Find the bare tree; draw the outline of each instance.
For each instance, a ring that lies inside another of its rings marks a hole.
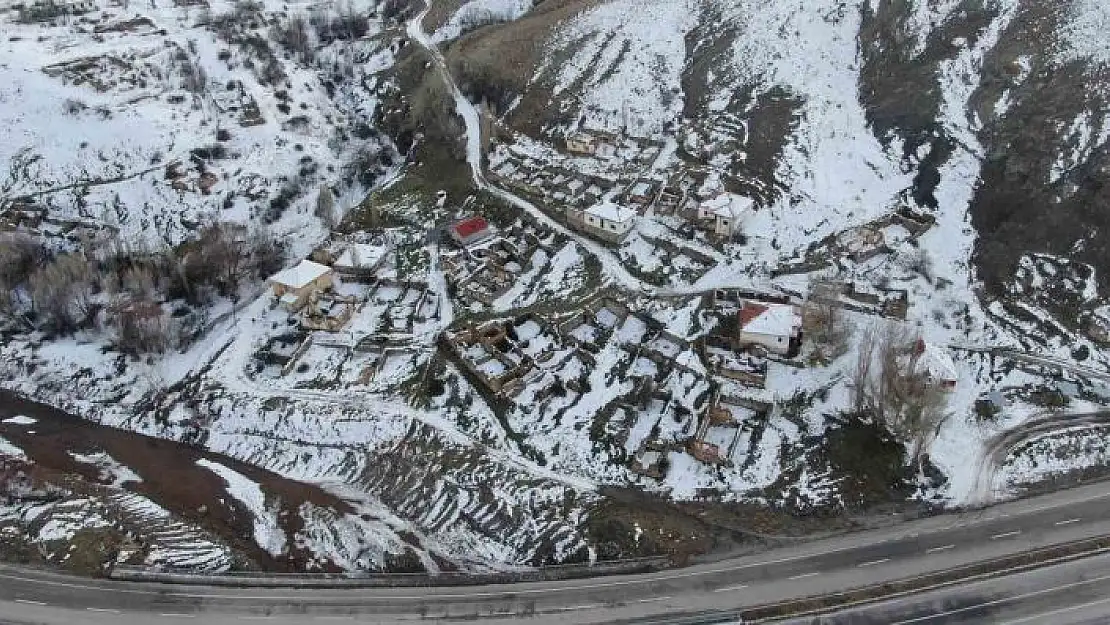
[[[38,313],[41,326],[60,333],[71,332],[86,324],[93,317],[96,310],[94,305],[92,286],[94,277],[90,264],[84,256],[79,254],[65,254],[58,257],[32,274],[29,279],[29,290],[33,308]]]
[[[867,412],[870,408],[870,398],[872,383],[872,370],[875,356],[876,344],[876,335],[873,326],[865,329],[859,339],[856,365],[853,374],[851,384],[854,410],[858,413]]]
[[[28,236],[20,233],[0,234],[0,313],[11,312],[15,299],[12,295],[12,291],[27,281],[36,264],[42,260],[43,254],[42,247]]]
[[[150,300],[134,300],[118,308],[111,317],[117,335],[116,340],[117,347],[121,352],[133,355],[145,353],[160,353],[170,346],[172,332],[170,322],[159,304]]]
[[[838,358],[847,352],[850,329],[844,317],[843,311],[835,302],[828,299],[815,298],[808,301],[803,311],[803,326],[807,335],[812,341],[816,348],[815,356],[823,362],[830,362]]]
[[[869,414],[887,426],[893,433],[911,446],[911,457],[919,462],[931,436],[945,417],[946,395],[930,378],[919,359],[920,353],[917,349],[921,339],[901,324],[888,323],[879,328],[868,328],[860,339],[858,358],[852,381],[854,407],[857,412]]]
[[[334,228],[337,220],[335,195],[327,185],[322,185],[319,190],[316,203],[315,211],[315,215],[320,218],[324,226],[330,230]]]

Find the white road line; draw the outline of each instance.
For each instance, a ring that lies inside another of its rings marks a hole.
[[[1061,608],[1055,610],[1021,618],[1004,623],[1004,625],[1015,625],[1032,621],[1041,622],[1051,622],[1053,619],[1046,619],[1046,617],[1056,616],[1065,613],[1088,608],[1110,602],[1110,598],[1105,598],[1085,603]]]
[[[667,600],[672,598],[669,596],[660,596],[662,597],[657,597],[638,600],[638,603],[646,603],[662,601]]]
[[[890,558],[883,558],[881,559],[875,560],[861,563],[857,565],[858,568],[867,567],[882,564],[890,561]]]
[[[564,607],[556,609],[555,611],[567,611],[588,610],[595,609],[603,606],[601,604],[584,604],[586,605],[570,606]]]
[[[170,618],[196,618],[196,615],[192,614],[176,613],[163,613],[159,616]]]
[[[797,575],[788,578],[788,580],[796,580],[810,577],[819,575],[819,572],[811,572]]]
[[[1021,530],[1013,530],[1015,531],[1006,532],[998,534],[993,535],[989,538],[992,540],[995,540],[1004,538],[1014,536],[1021,534]]]
[[[48,605],[44,602],[31,600],[21,599],[14,599],[14,602],[17,603],[29,605],[43,606]]]
[[[932,620],[965,612],[1006,604],[1063,590],[1088,585],[1102,581],[1110,580],[1110,574],[1098,577],[1079,581],[1039,590],[997,599],[963,607],[943,612],[939,612],[895,623],[894,625],[907,625]],[[902,603],[913,599],[919,595],[910,595],[893,601],[893,603]],[[1042,620],[1043,614],[1031,618]],[[1023,622],[1021,621],[1011,621],[1009,624]],[[1079,608],[1083,606],[1073,606]]]
[[[118,614],[121,612],[118,610],[101,608],[87,607],[86,610],[91,612],[104,613]]]
[[[627,587],[642,584],[646,581],[655,582],[694,578],[772,565],[805,560],[821,556],[847,552],[864,547],[898,541],[898,536],[890,536],[874,541],[867,541],[763,560],[734,563],[714,568],[683,570],[656,575],[646,579],[632,579],[583,584],[571,584],[557,588],[561,592]],[[0,573],[0,579],[5,579],[47,585],[55,587],[103,591],[109,587],[112,593],[145,596],[158,595],[170,598],[191,599],[214,599],[241,602],[248,601],[292,599],[304,600],[298,596],[287,597],[268,595],[191,592],[174,592],[154,591],[132,588],[76,583],[9,573]],[[479,591],[472,593],[451,593],[437,594],[436,599],[471,599],[502,596],[504,591],[488,592]],[[1023,509],[1021,516],[1030,516],[1038,512],[1076,505],[1075,500]],[[513,591],[518,595],[542,595],[551,593],[552,589],[522,589]],[[406,594],[390,597],[398,601],[417,601],[428,599],[427,595]],[[1110,498],[1110,490],[1086,496],[1083,503]],[[970,523],[977,524],[994,520],[990,515]],[[926,534],[943,532],[946,528],[942,526]]]
[[[274,618],[273,616],[263,615],[258,616],[243,616],[237,617],[241,620],[268,620]]]
[[[1076,518],[1071,519],[1057,522],[1053,525],[1058,526],[1062,526],[1071,524],[1079,522],[1082,519]]]
[[[491,616],[516,616],[516,612],[510,611],[503,611],[501,612],[495,612],[491,613]]]
[[[750,587],[746,584],[740,584],[742,585],[737,585],[720,588],[713,591],[715,592],[723,592],[739,590],[744,589]]]
[[[940,552],[949,550],[955,548],[955,544],[943,545],[945,546],[934,547],[926,549],[925,553],[928,554]]]

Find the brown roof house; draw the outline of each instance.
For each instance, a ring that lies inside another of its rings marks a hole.
[[[311,295],[331,289],[334,283],[332,269],[324,265],[308,260],[302,260],[296,266],[284,269],[268,279],[274,294],[288,311],[297,311],[305,305]]]

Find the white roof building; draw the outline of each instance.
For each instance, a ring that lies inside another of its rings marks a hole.
[[[927,377],[929,383],[936,385],[944,389],[953,389],[958,382],[959,376],[954,360],[947,351],[935,345],[924,340],[919,340],[915,349],[917,361],[917,369]]]
[[[746,301],[738,314],[738,323],[741,341],[760,345],[775,353],[786,354],[790,352],[793,342],[801,335],[802,319],[795,305]]]
[[[606,202],[592,206],[586,210],[586,214],[591,215],[605,221],[620,224],[629,223],[637,217],[638,213],[632,208],[621,206],[611,202]]]
[[[296,266],[284,269],[269,278],[269,282],[281,285],[289,289],[300,289],[314,282],[321,277],[331,273],[332,269],[324,265],[308,260],[302,260]]]
[[[754,202],[751,198],[725,193],[721,193],[700,204],[698,211],[699,220],[714,220],[714,233],[724,236],[730,236],[738,230],[747,216],[753,211]]]

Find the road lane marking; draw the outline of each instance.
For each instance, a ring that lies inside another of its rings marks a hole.
[[[944,545],[945,546],[934,547],[926,549],[925,553],[927,554],[936,553],[956,548],[954,544]]]
[[[667,600],[672,598],[669,596],[660,596],[662,597],[657,597],[638,600],[638,603],[646,603],[662,601]]]
[[[1065,584],[1053,587],[997,599],[950,610],[945,612],[939,612],[895,623],[894,625],[907,625],[936,619],[974,610],[997,606],[1047,594],[1058,591],[1084,586],[1103,581],[1110,580],[1110,575],[1104,575],[1098,577]],[[915,592],[909,595],[895,599],[889,603],[903,603],[921,596]],[[974,583],[979,584],[986,580],[981,580]],[[1010,621],[1014,623],[1021,621]]]
[[[495,612],[491,613],[491,616],[516,616],[516,612],[512,611],[503,611],[501,612]]]
[[[1104,598],[1085,603],[1066,607],[1035,615],[1021,618],[1004,623],[1004,625],[1015,625],[1032,621],[1043,622],[1049,622],[1046,617],[1056,616],[1065,613],[1088,608],[1110,602],[1110,598]]]
[[[48,605],[44,602],[40,601],[29,600],[23,599],[14,599],[14,602],[17,603],[29,605],[43,606]]]
[[[715,589],[714,592],[723,592],[739,590],[744,589],[750,586],[746,584],[742,584],[740,585],[736,585]]]
[[[86,607],[86,610],[91,612],[104,613],[119,614],[120,612],[119,610],[102,608]]]
[[[604,606],[601,604],[584,604],[586,605],[570,606],[558,608],[553,611],[569,611],[586,610],[590,610],[602,607]]]
[[[882,564],[890,561],[890,558],[883,558],[858,564],[857,567],[867,567]]]
[[[805,573],[793,576],[788,578],[788,580],[796,580],[816,576],[820,574],[817,572],[808,572],[810,573]]]
[[[1006,532],[998,534],[992,535],[989,539],[994,540],[1015,536],[1021,534],[1021,530],[1013,530],[1015,531]]]
[[[1082,519],[1076,518],[1071,519],[1057,522],[1053,525],[1058,526],[1062,526],[1071,524],[1079,522]]]
[[[196,618],[196,615],[192,614],[176,613],[161,613],[160,616],[170,618]]]
[[[230,601],[266,601],[276,599],[273,595],[238,594],[207,592],[196,593],[155,591],[122,587],[118,584],[105,584],[99,585],[46,579],[46,574],[33,577],[5,572],[0,574],[0,579],[4,579],[63,588],[103,591],[109,590],[113,593],[146,596],[159,596],[186,599],[214,599]],[[849,552],[864,547],[900,541],[899,536],[889,536],[870,542],[864,542],[764,560],[731,564],[719,567],[682,571],[654,576],[649,580],[654,582],[693,578],[778,564],[801,561],[827,555]],[[562,592],[633,586],[644,583],[644,579],[630,579],[588,584],[568,584],[557,589]],[[447,593],[435,595],[439,600],[462,599],[502,596],[502,591],[470,593]],[[1077,505],[1075,500],[1023,509],[1021,516],[1028,517],[1040,512]],[[1089,505],[1092,501],[1110,498],[1110,490],[1088,496],[1080,503]],[[513,591],[519,595],[541,595],[550,593],[551,589],[522,589]],[[417,601],[427,599],[427,595],[410,595],[391,596],[392,599]],[[940,526],[926,534],[942,533],[950,528]],[[993,520],[989,515],[972,523],[977,524]],[[11,567],[0,565],[0,569],[11,571]]]

